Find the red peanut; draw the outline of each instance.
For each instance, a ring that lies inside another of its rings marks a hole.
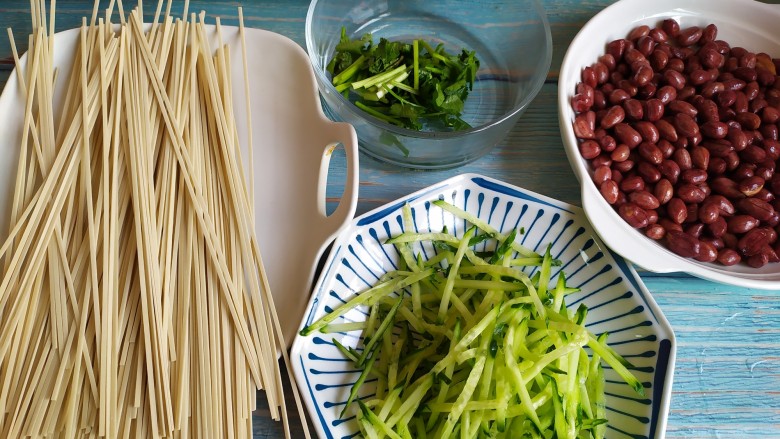
[[[717,26],[680,28],[674,19],[666,19],[658,27],[638,26],[626,38],[612,41],[597,62],[582,69],[581,80],[569,102],[576,113],[573,125],[581,156],[592,165],[592,179],[604,198],[630,226],[640,229],[650,239],[659,240],[676,254],[703,262],[716,262],[728,266],[743,262],[752,267],[779,262],[780,244],[776,244],[780,223],[780,173],[775,173],[780,156],[780,83],[775,76],[780,69],[780,61],[717,40]]]

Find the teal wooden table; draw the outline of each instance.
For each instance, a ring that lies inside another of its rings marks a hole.
[[[642,272],[641,276],[675,330],[678,346],[671,408],[666,436],[672,438],[780,438],[780,292],[755,290],[717,284],[682,274],[657,274]],[[566,159],[559,133],[556,109],[557,77],[562,58],[572,38],[585,22],[611,2],[606,0],[544,0],[551,26],[554,46],[552,66],[542,90],[506,139],[487,156],[460,168],[442,171],[412,171],[386,165],[361,154],[358,215],[392,200],[462,172],[480,173],[580,206],[579,187]],[[247,25],[280,33],[303,45],[307,1],[246,1],[242,2]],[[30,31],[29,4],[28,0],[1,0],[0,5],[0,28],[13,27],[18,41]],[[61,30],[78,26],[82,16],[91,14],[92,0],[57,1],[57,29]],[[209,14],[221,16],[224,24],[237,24],[237,0],[191,1],[190,10],[206,10]],[[267,419],[267,410],[261,407],[254,415],[255,438],[282,437],[282,426]],[[13,69],[8,42],[4,36],[0,38],[0,90]],[[345,177],[337,158],[330,177],[329,200],[335,204]],[[302,437],[298,417],[291,411],[295,437]],[[265,397],[257,395],[261,405]]]

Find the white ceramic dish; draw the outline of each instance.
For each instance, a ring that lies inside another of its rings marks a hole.
[[[322,113],[314,76],[307,56],[301,47],[291,40],[278,34],[258,29],[246,29],[252,120],[248,122],[243,99],[245,95],[240,41],[237,27],[223,26],[223,41],[231,47],[231,58],[236,64],[232,71],[234,96],[238,97],[235,113],[241,144],[246,148],[247,126],[252,123],[255,150],[253,162],[244,166],[254,166],[255,177],[256,230],[271,288],[287,341],[291,341],[307,302],[318,260],[335,235],[353,218],[357,202],[358,174],[357,138],[353,128],[348,124],[331,122]],[[0,118],[3,122],[3,134],[0,138],[0,208],[9,213],[24,115],[24,101],[14,72],[10,77],[0,97]],[[346,184],[339,207],[328,217],[325,212],[325,197],[330,156],[339,142],[346,151]],[[78,29],[58,33],[55,40],[54,65],[69,70],[79,34]],[[55,108],[59,108],[68,75],[59,75]],[[0,214],[0,230],[4,241],[8,225],[8,217]],[[212,26],[210,33],[215,48],[216,34]],[[246,149],[242,157],[249,158]]]
[[[337,237],[300,327],[310,324],[331,308],[364,289],[398,261],[394,246],[381,244],[389,237],[401,232],[401,208],[406,202],[411,205],[416,231],[441,231],[444,225],[457,234],[465,232],[464,222],[430,204],[432,200],[442,198],[474,214],[504,232],[516,227],[523,227],[526,233],[519,238],[524,245],[542,252],[552,242],[552,255],[561,260],[568,284],[581,288],[582,292],[567,297],[569,307],[583,303],[589,307],[587,326],[593,333],[609,332],[611,346],[637,366],[636,375],[646,386],[647,398],[640,398],[608,368],[606,386],[609,427],[608,437],[625,436],[640,438],[662,437],[665,431],[676,351],[675,337],[669,324],[630,264],[607,249],[593,231],[581,209],[495,180],[472,174],[465,174],[417,192],[359,217]],[[351,438],[358,429],[354,418],[338,419],[352,384],[358,375],[329,339],[334,335],[346,346],[356,346],[356,332],[324,336],[317,334],[295,338],[291,355],[295,375],[309,413],[321,438]],[[348,313],[347,318],[355,318],[356,314]]]
[[[570,163],[581,184],[583,208],[596,231],[610,248],[647,270],[658,272],[684,272],[715,281],[747,287],[780,290],[780,264],[768,264],[758,270],[744,264],[728,267],[711,263],[703,263],[677,256],[626,224],[603,198],[592,180],[588,164],[581,158],[572,126],[574,114],[570,104],[582,68],[593,63],[604,53],[607,42],[620,38],[625,38],[630,30],[641,24],[653,26],[666,18],[674,18],[684,27],[714,23],[718,26],[718,38],[727,41],[733,46],[743,46],[755,52],[764,52],[780,57],[780,34],[776,31],[780,18],[780,6],[761,3],[751,0],[661,0],[657,1],[635,0],[621,0],[606,8],[591,19],[580,31],[570,45],[564,58],[560,72],[558,97],[559,121],[563,140]]]

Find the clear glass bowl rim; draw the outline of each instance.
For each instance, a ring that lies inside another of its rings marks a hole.
[[[394,125],[368,115],[339,93],[327,78],[327,73],[319,66],[314,54],[316,52],[313,33],[311,27],[315,19],[314,12],[320,0],[312,0],[307,11],[305,26],[305,35],[306,49],[319,84],[324,83],[327,90],[321,90],[335,96],[350,113],[370,124],[397,135],[411,138],[428,139],[441,139],[456,138],[475,133],[485,131],[502,124],[524,110],[531,103],[543,86],[551,65],[553,45],[550,24],[545,10],[539,0],[524,0],[532,3],[542,23],[545,35],[545,48],[542,73],[536,72],[535,82],[531,86],[519,104],[501,117],[490,122],[479,126],[457,131],[416,131]]]

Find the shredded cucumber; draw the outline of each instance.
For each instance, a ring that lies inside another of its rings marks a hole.
[[[399,270],[385,274],[377,283],[302,330],[301,334],[362,331],[362,351],[333,340],[339,351],[361,371],[350,391],[341,417],[353,412],[365,438],[541,438],[602,439],[606,428],[603,361],[640,395],[644,394],[643,384],[631,373],[632,365],[606,344],[607,334],[594,335],[585,328],[587,309],[583,304],[573,311],[566,308],[565,297],[578,289],[567,286],[564,272],[553,278],[552,267],[559,265],[548,248],[541,255],[516,243],[517,229],[504,234],[454,205],[438,200],[433,203],[471,224],[461,238],[446,232],[413,233],[410,210],[406,207],[403,213],[404,232],[386,241],[396,246],[401,259]],[[358,306],[368,313],[364,322],[334,321]],[[430,242],[438,252],[426,260],[414,249],[422,242]],[[370,375],[376,387],[372,397],[358,398],[360,388]],[[523,273],[522,267],[536,267],[533,278]],[[475,245],[493,250],[476,252]]]

